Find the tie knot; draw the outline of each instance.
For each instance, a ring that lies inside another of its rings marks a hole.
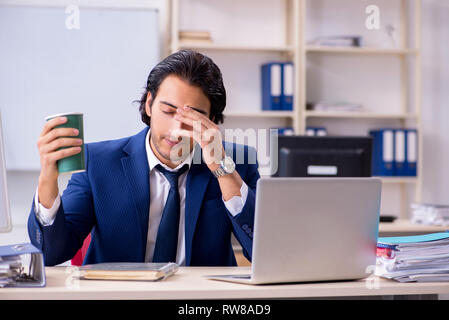
[[[164,168],[159,164],[157,166],[156,164],[156,169],[163,173],[166,178],[172,187],[178,187],[178,179],[180,175],[181,175],[188,170],[188,165],[186,164],[176,171],[171,171],[167,170]]]

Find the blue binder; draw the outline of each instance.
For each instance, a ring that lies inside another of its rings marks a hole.
[[[23,261],[29,261],[28,269],[22,268],[21,274],[17,274],[11,270],[11,274],[8,278],[8,284],[5,286],[12,287],[46,287],[46,279],[43,255],[41,251],[30,243],[22,243],[18,244],[0,246],[0,260],[13,266],[18,269]]]
[[[327,136],[327,129],[324,127],[315,127],[310,126],[306,127],[306,135],[309,136]]]
[[[279,127],[281,128],[277,128],[278,132],[278,135],[294,135],[294,129],[291,127]]]
[[[368,133],[373,137],[372,168],[372,172],[373,176],[394,176],[394,141],[394,129],[379,129],[377,130],[372,130]]]
[[[418,154],[419,150],[418,149],[418,138],[416,129],[405,129],[405,152],[406,156],[404,176],[417,176],[417,172]]]
[[[271,62],[261,65],[262,91],[262,110],[281,110],[282,88],[282,62]]]
[[[293,107],[294,79],[294,68],[292,62],[282,63],[282,78],[281,89],[282,87],[281,96],[281,110],[292,111]]]
[[[406,131],[402,129],[395,129],[394,132],[394,141],[395,139],[394,146],[395,150],[394,163],[394,175],[397,176],[406,176],[406,140]]]

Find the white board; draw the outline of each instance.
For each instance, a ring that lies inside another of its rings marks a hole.
[[[158,11],[154,9],[111,9],[79,8],[79,29],[70,29],[66,27],[66,21],[70,16],[64,8],[0,6],[0,110],[3,116],[3,123],[6,159],[6,165],[9,170],[36,170],[40,168],[37,140],[44,124],[44,116],[66,112],[84,112],[85,142],[115,139],[135,134],[146,125],[141,122],[137,103],[132,102],[141,98],[149,72],[159,61]]]

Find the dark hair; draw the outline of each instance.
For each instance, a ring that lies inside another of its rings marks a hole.
[[[160,86],[164,79],[170,75],[175,75],[186,81],[191,85],[201,88],[206,97],[209,99],[211,106],[210,117],[216,124],[223,123],[223,113],[226,103],[226,93],[223,82],[221,72],[217,65],[208,57],[192,50],[180,50],[168,56],[156,65],[151,71],[148,77],[145,91],[140,101],[140,105],[139,109],[142,121],[150,126],[150,118],[146,113],[145,108],[148,92],[150,92],[152,96],[151,106],[154,101]]]

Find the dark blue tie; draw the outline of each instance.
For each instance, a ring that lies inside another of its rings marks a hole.
[[[163,212],[158,230],[153,258],[153,262],[176,262],[176,258],[180,215],[180,198],[178,186],[178,179],[181,174],[188,170],[188,165],[185,165],[177,171],[168,171],[158,164],[156,167],[166,178],[170,184],[170,188]]]

